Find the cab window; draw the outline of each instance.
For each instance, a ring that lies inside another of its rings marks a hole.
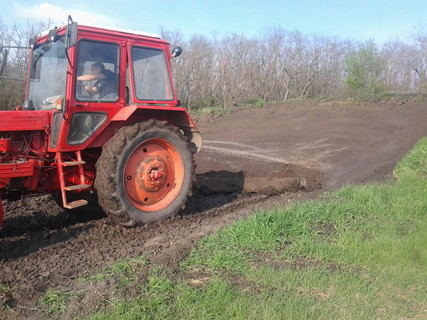
[[[78,45],[78,59],[75,98],[79,101],[114,102],[118,100],[119,86],[119,53],[120,49],[118,45],[110,43],[96,42],[95,41],[81,40]]]
[[[166,62],[166,58],[164,52],[158,49],[134,46],[131,50],[133,73],[134,91],[138,100],[172,100],[172,96],[171,83],[169,78],[169,74]]]

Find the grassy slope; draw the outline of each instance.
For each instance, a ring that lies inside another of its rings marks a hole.
[[[427,137],[419,142],[412,152],[397,166],[394,173],[395,179],[384,185],[348,186],[334,193],[325,195],[319,201],[295,204],[288,208],[270,212],[260,212],[249,219],[238,223],[202,241],[186,262],[182,264],[179,276],[170,274],[161,267],[152,270],[147,284],[141,286],[141,297],[131,301],[116,300],[109,309],[93,315],[93,319],[319,319],[400,319],[404,318],[427,319]]]

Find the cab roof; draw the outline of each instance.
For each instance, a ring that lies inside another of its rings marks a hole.
[[[89,25],[78,25],[78,29],[83,29],[97,31],[103,33],[112,33],[110,32],[124,34],[128,37],[131,36],[139,36],[151,38],[156,39],[161,39],[161,36],[157,34],[139,31],[128,29],[116,27],[109,27],[97,25],[87,26]],[[37,39],[48,35],[51,29],[49,29],[44,31],[37,35]],[[58,27],[57,30],[65,29],[67,25],[63,25],[65,26]]]

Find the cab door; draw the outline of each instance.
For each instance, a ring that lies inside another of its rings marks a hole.
[[[62,149],[82,149],[96,138],[98,132],[118,111],[124,103],[120,95],[120,55],[121,48],[118,43],[114,42],[100,41],[84,39],[77,42],[77,56],[75,68],[74,90],[71,102],[67,109],[67,125],[65,129]],[[94,72],[94,66],[102,66],[102,77],[95,77]]]

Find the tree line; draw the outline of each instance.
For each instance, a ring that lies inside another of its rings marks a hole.
[[[371,40],[357,42],[336,37],[313,34],[304,34],[298,31],[289,31],[279,27],[266,29],[257,36],[250,37],[243,34],[234,33],[220,37],[214,34],[208,36],[196,34],[185,40],[180,32],[160,28],[161,35],[173,45],[178,44],[183,47],[183,54],[172,61],[176,88],[183,105],[190,109],[208,107],[226,108],[241,104],[254,104],[260,106],[265,102],[349,95],[372,95],[386,92],[401,93],[427,93],[427,31],[424,26],[419,26],[405,39],[397,39],[380,45]],[[25,83],[17,80],[25,78],[27,67],[27,50],[20,50],[11,55],[4,75],[8,79],[0,79],[0,109],[9,109],[22,104]],[[26,46],[30,37],[53,26],[51,22],[45,23],[29,22],[25,25],[16,25],[8,27],[0,21],[0,45]]]
[[[173,43],[181,43],[185,51],[173,64],[175,71],[175,81],[179,95],[186,106],[198,108],[207,106],[216,107],[228,107],[234,104],[249,103],[258,103],[262,101],[284,101],[291,99],[319,98],[354,95],[368,96],[387,92],[400,93],[427,93],[427,30],[420,25],[407,39],[402,40],[398,39],[379,45],[372,40],[357,42],[334,37],[330,37],[314,34],[303,34],[298,31],[290,31],[280,28],[267,29],[255,38],[239,34],[231,34],[221,38],[196,35],[184,42],[179,33],[162,30],[162,35]]]

